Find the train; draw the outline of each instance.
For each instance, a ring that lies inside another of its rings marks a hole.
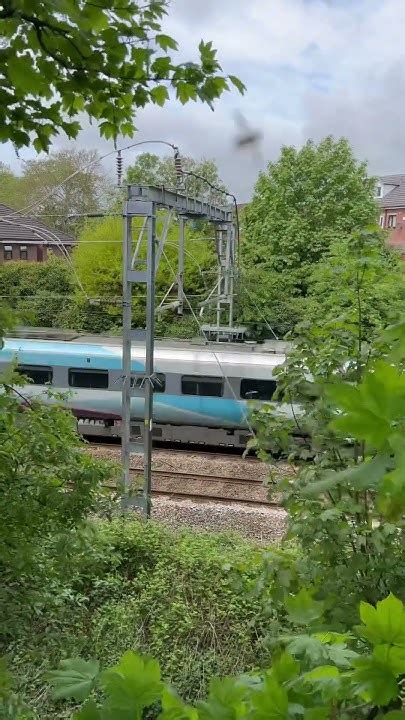
[[[276,389],[275,369],[285,361],[285,351],[282,344],[267,343],[215,343],[205,344],[199,341],[156,340],[155,348],[153,412],[153,437],[158,441],[195,445],[245,447],[251,434],[249,415],[251,403],[271,402]],[[66,393],[65,403],[77,418],[78,430],[86,437],[119,437],[121,432],[122,354],[122,339],[117,337],[66,335],[60,340],[55,332],[56,339],[46,339],[35,337],[6,337],[0,353],[0,373],[14,364],[17,371],[30,380],[18,390],[26,398],[39,397],[46,403],[56,401],[49,392],[49,388],[58,393]],[[141,340],[133,344],[132,361],[131,435],[135,441],[142,437],[144,406],[143,378],[145,355],[145,343]],[[278,402],[278,411],[288,415],[291,411],[289,405]]]

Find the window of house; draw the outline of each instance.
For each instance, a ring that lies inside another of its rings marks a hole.
[[[166,376],[162,373],[153,373],[152,379],[153,389],[155,393],[165,392],[166,382]],[[143,376],[139,377],[131,377],[131,387],[134,388],[142,389],[147,381]]]
[[[240,391],[240,396],[245,399],[268,401],[271,400],[275,392],[277,385],[275,380],[247,379],[246,378],[241,380]]]
[[[8,245],[5,245],[4,248],[4,259],[5,261],[12,260],[12,246]]]
[[[382,215],[384,214],[380,215],[379,222],[380,227],[384,228],[384,215]]]
[[[377,197],[381,197],[382,195],[382,188],[381,186],[377,186],[376,191],[376,195]]]
[[[27,246],[20,246],[20,260],[26,260],[28,259],[28,255]]]
[[[390,228],[395,228],[396,226],[396,214],[389,214],[387,220],[387,227]]]
[[[182,376],[181,383],[182,393],[188,395],[219,397],[223,396],[224,386],[223,378],[215,377],[190,376]]]
[[[69,386],[79,388],[102,389],[108,389],[108,371],[95,369],[78,369],[70,368],[68,374],[68,378]]]
[[[26,365],[18,365],[16,369],[17,372],[27,377],[35,384],[39,385],[43,385],[48,383],[52,383],[53,376],[53,372],[51,367],[46,366]]]

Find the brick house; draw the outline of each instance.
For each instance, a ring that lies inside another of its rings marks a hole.
[[[60,231],[49,228],[37,218],[23,215],[0,203],[0,263],[13,260],[20,261],[42,262],[46,260],[50,250],[57,255],[64,255],[71,250],[75,242],[74,238]]]
[[[390,246],[395,247],[403,253],[405,253],[405,174],[379,176],[376,188],[376,196],[381,209],[380,220],[380,226],[389,231],[389,237],[388,242]]]

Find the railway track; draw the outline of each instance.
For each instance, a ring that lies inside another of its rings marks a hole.
[[[234,449],[230,447],[228,452],[219,453],[221,452],[207,450],[205,446],[197,445],[191,448],[183,449],[176,447],[167,447],[161,446],[153,448],[153,453],[157,455],[161,452],[170,452],[170,454],[181,456],[193,455],[197,454],[209,458],[220,460],[231,460],[236,458],[242,459],[242,453],[239,449]],[[104,449],[112,449],[121,447],[121,443],[105,443],[88,441],[89,447]],[[263,462],[255,457],[249,456],[243,459],[244,462],[261,464]]]
[[[219,495],[215,494],[194,494],[187,492],[154,490],[152,487],[152,496],[157,496],[166,497],[171,499],[192,500],[195,502],[213,502],[231,505],[232,504],[265,507],[269,507],[280,508],[280,505],[274,502],[264,501],[257,499],[245,499]]]
[[[152,496],[159,496],[174,499],[192,500],[196,502],[213,502],[231,504],[240,504],[260,506],[279,507],[278,503],[268,500],[266,489],[260,480],[254,480],[238,477],[234,478],[219,476],[207,476],[201,473],[169,472],[165,470],[154,470],[152,474]],[[142,477],[142,468],[130,468],[133,478]],[[111,485],[104,486],[112,489],[115,486]]]
[[[203,451],[199,448],[191,450],[155,448],[154,453],[154,461],[152,467],[152,495],[177,499],[189,499],[195,502],[213,502],[227,504],[238,504],[279,507],[278,503],[269,501],[264,483],[267,474],[264,464],[256,458],[242,459],[234,454]],[[144,469],[140,458],[134,453],[130,470],[135,487],[142,486]],[[107,443],[90,443],[89,451],[107,450],[106,456],[111,455],[111,448],[115,449],[114,455],[118,461],[120,445]]]

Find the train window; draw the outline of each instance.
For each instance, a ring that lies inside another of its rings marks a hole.
[[[108,371],[95,369],[77,369],[71,368],[69,371],[69,386],[79,388],[102,389],[108,389]]]
[[[187,376],[182,376],[181,381],[182,389],[182,393],[188,395],[206,396],[221,397],[223,394],[224,386],[223,379],[218,377]]]
[[[162,373],[154,373],[152,377],[153,387],[155,393],[161,393],[165,392],[166,384],[166,376]],[[146,381],[145,376],[141,376],[137,377],[131,377],[131,387],[134,388],[142,389]]]
[[[51,367],[46,366],[26,365],[18,365],[16,369],[18,373],[27,377],[35,384],[39,385],[43,385],[48,383],[52,383],[53,372]]]
[[[247,379],[241,379],[240,392],[241,397],[245,399],[267,401],[271,400],[275,392],[277,384],[275,380]]]

